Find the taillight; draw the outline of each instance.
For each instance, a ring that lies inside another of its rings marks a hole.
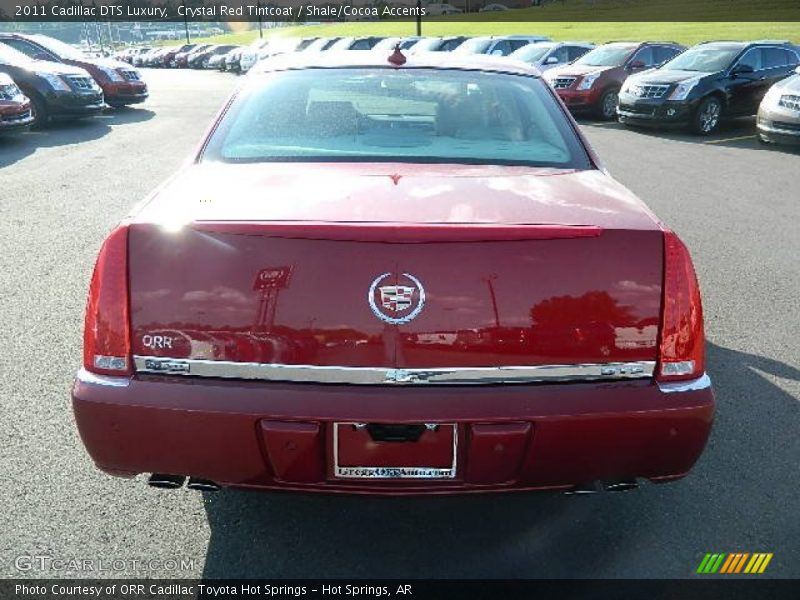
[[[106,239],[100,251],[93,273],[86,310],[84,334],[84,368],[95,373],[113,375],[128,375],[132,374],[130,333],[129,329],[127,248],[128,230],[127,226],[118,226]]]
[[[657,380],[662,381],[688,380],[702,376],[704,372],[704,336],[701,298],[696,276],[687,248],[673,232],[665,231],[664,238],[665,266],[664,273],[662,326]]]

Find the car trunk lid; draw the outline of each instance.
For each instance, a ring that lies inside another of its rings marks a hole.
[[[132,337],[135,356],[264,364],[429,369],[556,365],[656,360],[661,289],[663,242],[660,228],[640,202],[603,173],[502,168],[438,166],[411,169],[408,165],[354,166],[298,171],[295,164],[280,169],[247,167],[238,181],[213,179],[201,169],[170,183],[132,219],[129,239]]]

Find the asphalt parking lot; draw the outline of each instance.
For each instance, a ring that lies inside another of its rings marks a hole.
[[[582,122],[585,131],[611,173],[643,198],[691,247],[704,293],[708,370],[715,384],[719,412],[708,448],[689,478],[669,485],[645,486],[635,492],[573,497],[546,493],[438,498],[370,498],[228,491],[204,495],[186,490],[167,492],[148,488],[144,475],[131,482],[109,477],[94,469],[74,428],[69,396],[72,375],[81,361],[82,320],[88,280],[99,244],[111,227],[188,156],[237,78],[214,72],[144,70],[152,99],[139,107],[0,141],[0,392],[0,474],[0,576],[141,575],[164,577],[435,577],[439,578],[594,577],[691,577],[705,552],[771,552],[775,555],[764,577],[800,577],[800,496],[797,491],[800,450],[800,322],[799,152],[763,148],[756,142],[752,120],[729,124],[709,140],[674,132],[633,131],[612,123]],[[16,560],[21,556],[106,560],[106,569],[98,573],[37,568],[46,561]],[[141,572],[131,562],[170,559],[189,560],[188,569],[172,570],[169,563]]]

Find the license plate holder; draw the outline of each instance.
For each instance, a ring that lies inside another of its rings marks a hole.
[[[388,480],[419,479],[454,479],[456,475],[458,428],[454,423],[425,424],[425,429],[416,441],[377,441],[372,438],[368,424],[352,422],[335,422],[333,426],[333,476],[338,479],[365,479]]]

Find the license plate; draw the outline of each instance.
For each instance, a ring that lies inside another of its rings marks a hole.
[[[456,474],[457,440],[457,428],[455,424],[432,424],[420,425],[423,429],[417,440],[410,441],[389,441],[375,440],[366,424],[349,422],[334,423],[333,432],[334,476],[338,478],[351,479],[454,479]]]

